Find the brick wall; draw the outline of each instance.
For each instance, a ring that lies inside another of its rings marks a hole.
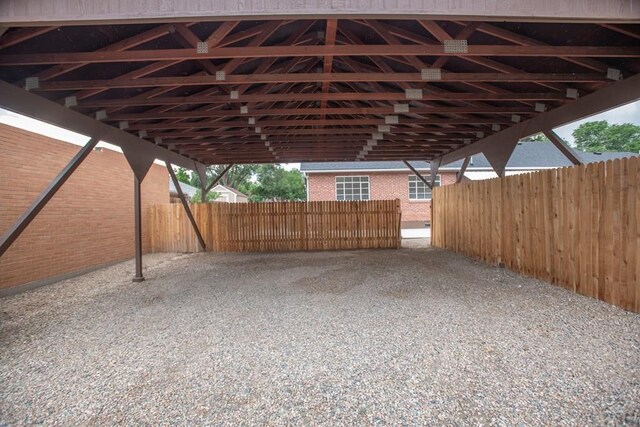
[[[102,149],[91,153],[17,240],[0,259],[0,288],[6,288],[133,257],[134,253],[133,208],[133,175],[123,155],[112,150]],[[0,233],[4,233],[13,222],[78,151],[80,147],[19,129],[0,124]],[[144,210],[149,204],[169,203],[168,173],[164,167],[154,164],[142,184],[143,220],[143,243],[146,252],[148,241]]]
[[[370,196],[372,200],[391,199],[401,199],[402,221],[430,221],[431,201],[415,201],[409,200],[408,177],[413,174],[408,170],[407,172],[376,172],[340,173],[309,173],[307,180],[308,199],[312,201],[336,200],[336,189],[335,180],[336,176],[369,176],[370,188]],[[442,186],[455,183],[456,177],[456,172],[442,172],[441,177]]]

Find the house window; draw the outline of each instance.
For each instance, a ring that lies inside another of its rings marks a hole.
[[[427,185],[423,182],[415,175],[411,175],[408,177],[409,189],[409,200],[431,200],[431,191]],[[437,174],[434,186],[440,186],[441,180],[441,176]]]
[[[369,176],[346,176],[342,177],[338,176],[336,179],[336,194],[337,200],[369,200]]]

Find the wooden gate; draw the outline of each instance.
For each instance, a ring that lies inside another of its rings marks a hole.
[[[202,233],[208,251],[239,252],[357,249],[368,248],[399,248],[401,243],[400,225],[401,215],[399,200],[377,200],[369,201],[274,202],[270,203],[214,203],[190,205],[195,219]],[[181,204],[152,205],[149,215],[150,243],[152,252],[196,252],[201,251],[195,234]]]

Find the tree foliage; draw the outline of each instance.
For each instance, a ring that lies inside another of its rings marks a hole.
[[[234,165],[222,178],[218,183],[236,189],[244,193],[250,187],[251,179],[257,169],[257,165]],[[176,175],[178,180],[193,186],[197,188],[201,188],[201,181],[198,174],[183,168],[177,168]],[[215,165],[206,168],[207,180],[208,185],[221,173],[225,170],[228,165]]]
[[[191,178],[190,173],[187,169],[180,167],[176,169],[176,176],[178,180],[179,181],[188,184],[192,183],[190,182]]]
[[[259,165],[256,171],[256,180],[249,192],[252,201],[298,201],[306,199],[305,179],[300,171],[296,169],[291,170],[287,170],[279,165],[271,164]]]
[[[264,164],[262,165],[234,165],[218,183],[225,186],[234,188],[249,196],[251,201],[263,201],[272,200],[276,201],[299,200],[306,200],[306,189],[304,177],[298,169],[288,170],[276,164]],[[201,188],[200,179],[197,173],[179,167],[175,173],[179,181],[189,184],[197,188]],[[207,168],[207,184],[211,183],[216,177],[226,169],[227,165],[216,165]],[[210,191],[207,196],[207,202],[213,201],[220,195]],[[192,198],[192,202],[200,202],[201,195],[199,193]]]
[[[210,190],[207,194],[206,199],[207,203],[213,202],[219,198],[221,194],[217,192],[211,191]],[[190,203],[201,203],[202,196],[200,191],[197,191],[190,199]]]
[[[573,135],[575,142],[577,148],[583,151],[592,152],[619,151],[640,152],[640,126],[629,123],[623,124],[610,124],[606,121],[594,121],[584,123],[574,130]]]
[[[252,177],[255,173],[257,169],[258,165],[234,165],[220,180],[218,183],[225,186],[234,188],[244,193],[249,189]],[[209,184],[215,179],[226,169],[228,165],[217,165],[207,167],[207,183]],[[195,182],[192,185],[200,187],[200,177],[196,174],[192,174],[196,176],[191,179]]]

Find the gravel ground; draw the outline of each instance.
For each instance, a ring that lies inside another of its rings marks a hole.
[[[427,248],[392,250],[272,254],[160,254],[145,257],[147,283],[131,284],[132,262],[127,262],[23,294],[0,300],[0,425],[44,424],[49,425],[288,425],[638,425],[640,421],[640,316],[576,294],[441,250]]]

